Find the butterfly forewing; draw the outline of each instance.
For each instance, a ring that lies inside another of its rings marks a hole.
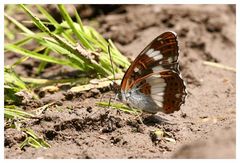
[[[178,61],[178,46],[176,34],[172,32],[165,32],[153,40],[137,57],[128,69],[122,81],[121,86],[122,89],[129,89],[134,85],[134,81],[138,78],[141,78],[153,72],[171,69],[172,70],[178,73],[179,73],[177,59]]]

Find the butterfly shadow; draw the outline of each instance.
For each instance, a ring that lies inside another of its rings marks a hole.
[[[148,115],[144,115],[142,118],[143,125],[144,124],[148,126],[153,126],[157,124],[168,124],[173,125],[176,123],[173,123],[169,120],[158,115],[154,114],[146,114]]]

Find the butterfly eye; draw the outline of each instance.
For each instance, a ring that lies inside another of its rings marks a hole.
[[[114,91],[114,93],[119,94],[121,93],[119,93],[120,91],[120,86],[116,83],[115,82],[112,84],[110,84],[110,89]]]
[[[122,94],[121,93],[117,93],[117,97],[121,102],[122,98]]]

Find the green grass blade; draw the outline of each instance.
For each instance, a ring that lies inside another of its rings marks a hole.
[[[42,31],[45,33],[46,33],[52,37],[61,44],[61,46],[65,47],[67,49],[72,52],[76,51],[75,50],[74,47],[67,42],[63,39],[57,35],[51,32],[38,17],[34,16],[34,14],[25,6],[21,4],[20,3],[20,7],[24,9],[23,10],[32,18],[32,20],[37,27]]]
[[[75,7],[74,10],[74,11],[77,22],[79,25],[82,32],[84,32],[84,29],[83,24],[79,15]]]
[[[34,132],[34,131],[30,129],[26,129],[25,132],[30,136],[35,139],[38,139],[38,137]]]
[[[50,147],[50,145],[46,142],[45,142],[40,138],[38,138],[40,137],[36,135],[34,131],[30,129],[26,129],[26,133],[34,139],[38,146],[39,145],[41,147]],[[43,142],[45,143],[42,143]]]
[[[50,148],[51,146],[45,141],[41,138],[40,138],[35,134],[33,130],[29,129],[22,129],[28,136],[26,138],[20,145],[20,149],[21,149],[28,145],[33,147],[36,148]]]
[[[5,35],[7,39],[12,41],[13,40],[15,39],[15,35],[13,31],[9,29],[8,28],[9,23],[10,25],[9,21],[4,19],[4,37]]]
[[[26,44],[33,39],[30,37],[26,37],[14,43],[13,44],[17,46],[22,46]]]
[[[40,74],[44,69],[48,62],[44,61],[41,61],[41,62],[38,67],[36,71],[36,74]],[[50,49],[48,48],[47,47],[44,51],[43,55],[47,55],[48,56],[50,52]]]
[[[4,12],[4,16],[14,24],[21,30],[26,33],[32,34],[34,33],[22,24],[20,23],[15,19],[5,13]]]
[[[57,21],[40,5],[36,5],[36,6],[41,13],[48,19],[51,25],[52,25],[57,29],[61,28],[61,27]]]
[[[91,67],[88,63],[87,65],[86,63],[83,59],[82,61],[82,57],[78,57],[61,46],[57,43],[50,39],[49,39],[44,43],[43,43],[44,45],[52,50],[57,53],[61,54],[66,57],[67,57],[67,60],[69,60],[71,64],[71,66],[80,70],[84,71],[88,71]]]
[[[20,149],[24,148],[27,144],[28,146],[28,139],[29,141],[28,137],[20,144],[19,148],[20,146]]]
[[[4,85],[9,85],[7,86],[12,87],[12,90],[13,88],[15,93],[20,91],[23,90],[27,89],[27,86],[25,84],[14,71],[11,67],[7,66],[5,66],[4,69]]]
[[[140,114],[141,112],[140,110],[132,108],[130,108],[127,106],[123,104],[119,103],[110,103],[110,104],[109,106],[109,102],[97,102],[96,105],[103,107],[110,107],[114,109],[116,109],[132,114]]]
[[[57,21],[41,6],[40,5],[36,5],[39,11],[49,20],[50,24],[54,26],[56,29],[57,33],[61,33],[64,37],[64,38],[70,42],[75,44],[77,42],[70,36],[72,35],[67,34],[65,31]]]
[[[26,112],[22,110],[18,109],[16,109],[16,107],[14,108],[5,108],[4,111],[4,117],[10,119],[16,118],[23,119],[27,119],[33,117],[34,117],[34,115]]]
[[[7,50],[13,51],[13,52],[22,54],[22,55],[30,57],[44,61],[54,63],[64,65],[68,65],[66,66],[73,65],[68,61],[62,60],[49,56],[45,56],[41,54],[27,50],[23,48],[21,48],[17,46],[9,44],[5,45],[5,47]]]
[[[65,8],[64,5],[58,5],[58,7],[60,11],[60,12],[63,17],[67,22],[70,27],[73,31],[74,35],[75,33],[77,37],[81,42],[84,46],[85,47],[91,50],[95,50],[94,49],[88,41],[81,35],[80,34],[75,27],[73,22],[71,18]]]
[[[38,149],[39,148],[43,147],[42,146],[40,142],[39,142],[35,139],[31,137],[29,137],[28,140],[28,144],[33,147]]]
[[[27,90],[27,86],[26,85],[19,77],[14,71],[12,67],[8,66],[5,66],[4,69],[4,102],[10,104],[18,104],[22,101],[21,100],[15,93],[19,92],[23,90]]]
[[[112,48],[110,49],[112,54],[113,54],[113,58],[115,58],[114,62],[124,67],[124,68],[128,68],[130,66],[130,62],[128,61],[127,57],[123,56],[116,47],[110,39],[108,40],[110,44],[110,45]]]
[[[20,64],[27,60],[29,57],[28,56],[24,56],[19,59],[13,64],[12,65],[11,67],[14,68],[15,66]]]
[[[25,5],[21,4],[19,5],[25,12],[26,13],[32,18],[32,19],[34,23],[38,28],[44,32],[48,33],[52,33],[50,31],[38,17],[34,16],[34,15]]]

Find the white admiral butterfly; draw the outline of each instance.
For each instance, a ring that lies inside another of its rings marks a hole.
[[[128,69],[125,74],[122,80],[120,87],[114,84],[115,90],[118,90],[117,96],[119,100],[131,107],[140,109],[146,112],[152,113],[156,113],[160,111],[168,114],[169,113],[180,110],[180,106],[185,102],[186,92],[186,87],[180,73],[178,60],[179,52],[177,37],[177,35],[173,32],[168,31],[160,35],[151,42],[137,57]]]

